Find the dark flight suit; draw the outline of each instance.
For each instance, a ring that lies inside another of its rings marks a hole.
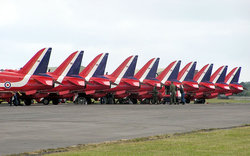
[[[154,86],[153,91],[153,95],[152,104],[157,104],[158,98],[158,93],[157,88],[158,87]]]
[[[184,104],[185,104],[185,95],[184,90],[182,86],[180,86],[181,99],[181,103]]]
[[[171,83],[170,87],[170,91],[171,95],[170,104],[176,103],[176,86],[175,85]]]
[[[165,85],[165,95],[170,95],[170,86]],[[164,104],[170,103],[170,97],[165,97],[164,100]]]

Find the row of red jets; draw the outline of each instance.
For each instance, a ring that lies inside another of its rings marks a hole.
[[[178,87],[183,86],[187,103],[191,100],[199,100],[205,103],[205,99],[214,98],[221,94],[230,95],[239,93],[243,91],[243,87],[238,83],[241,70],[241,67],[234,68],[226,76],[227,70],[227,66],[221,66],[212,74],[213,64],[208,64],[195,74],[196,62],[190,62],[179,72],[181,61],[175,61],[171,63],[157,76],[157,71],[160,58],[154,58],[150,60],[134,75],[138,57],[137,55],[128,57],[111,75],[104,75],[108,57],[108,53],[102,53],[97,56],[79,73],[84,52],[80,51],[73,52],[54,72],[47,72],[50,57],[52,48],[44,48],[39,51],[19,70],[4,70],[0,72],[0,98],[9,102],[13,101],[13,97],[17,98],[24,101],[26,105],[30,105],[33,99],[48,105],[51,100],[55,104],[59,103],[60,99],[70,99],[77,103],[82,104],[91,103],[92,98],[96,99],[101,98],[101,103],[113,103],[115,98],[121,103],[124,98],[130,99],[133,103],[137,103],[137,99],[151,99],[153,88],[156,87],[159,92],[158,98],[161,99],[167,96],[165,91],[172,81]]]

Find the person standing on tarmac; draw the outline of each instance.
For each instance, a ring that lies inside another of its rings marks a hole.
[[[158,99],[158,95],[157,86],[155,85],[153,89],[153,95],[152,104],[157,104]]]
[[[170,90],[171,96],[170,100],[170,104],[174,104],[172,103],[176,104],[176,87],[171,80]]]
[[[22,106],[22,104],[20,102],[19,98],[19,94],[18,93],[14,93],[14,97],[13,95],[12,101],[15,107],[16,106]]]
[[[184,106],[185,102],[185,95],[184,90],[182,85],[180,85],[180,89],[181,97],[181,102]]]
[[[165,85],[165,93],[166,97],[164,99],[164,104],[170,103],[170,85]]]

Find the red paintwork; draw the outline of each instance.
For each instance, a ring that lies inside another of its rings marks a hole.
[[[41,91],[41,93],[46,94],[47,92],[47,96],[43,96],[43,97],[47,97],[49,94],[50,93],[57,93],[58,95],[58,97],[65,98],[68,93],[69,95],[72,90],[77,90],[83,88],[85,85],[85,81],[83,78],[79,77],[75,77],[65,76],[62,81],[63,82],[57,82],[61,84],[54,84],[58,86],[56,86],[53,88],[52,88],[45,90]],[[58,79],[62,74],[65,70],[74,57],[77,55],[78,51],[74,52],[53,72],[48,72],[47,74],[51,76],[54,80],[58,80]],[[38,99],[39,97],[39,95],[34,95],[33,98]]]
[[[184,90],[186,93],[186,94],[190,94],[190,92],[195,92],[199,90],[199,86],[197,82],[195,81],[182,81],[182,83]],[[179,72],[177,80],[180,81],[184,75],[184,74],[189,72],[188,70],[189,68],[192,64],[192,62],[189,63]]]
[[[189,72],[187,71],[190,66],[191,66],[192,62],[191,62],[189,63],[185,66],[184,65],[183,69],[179,72],[177,80],[180,81],[180,80],[184,75],[186,72]]]
[[[110,88],[110,82],[109,80],[105,78],[91,77],[87,84],[86,83],[86,87],[82,90],[84,91],[88,91],[93,90],[98,91],[108,89]]]
[[[121,96],[122,95],[117,95],[117,93],[115,92],[124,91],[122,90],[129,91],[136,90],[140,88],[140,84],[139,80],[135,78],[136,79],[125,78],[121,78],[120,83],[115,85],[118,85],[114,87],[104,91],[107,93],[108,93],[112,92],[115,93],[115,98],[121,98]],[[118,77],[122,71],[127,65],[129,62],[133,57],[134,56],[129,56],[114,72],[110,75],[105,75],[110,81],[113,84],[115,84],[115,82]],[[125,94],[122,97],[127,96],[127,94]]]
[[[235,83],[229,84],[230,90],[230,92],[226,94],[229,95],[241,93],[244,89],[243,86],[237,83],[234,84]],[[225,81],[227,84],[231,82],[228,82],[230,78],[234,76],[235,72],[237,72],[236,70],[240,69],[238,68],[240,67],[236,67],[232,69],[227,75],[225,79]]]
[[[35,75],[31,75],[26,84],[24,82],[24,85],[19,87],[15,87],[13,86],[10,88],[0,87],[0,98],[9,98],[9,96],[15,92],[27,93],[30,91],[35,91],[47,89],[53,87],[53,80],[51,77]],[[18,70],[6,70],[2,72],[0,72],[0,83],[10,82],[11,83],[19,82],[24,79],[27,74],[31,69],[36,62],[39,57],[41,56],[45,49],[46,48],[44,48],[39,51],[24,65],[22,69]],[[10,92],[8,93],[1,93],[3,92]]]
[[[222,66],[220,67],[211,75],[210,82],[213,82],[216,77],[220,72],[223,68],[225,66]]]
[[[150,93],[156,85],[158,91],[159,90],[160,90],[162,86],[160,81],[156,79],[155,80],[147,79],[143,79],[142,85],[141,85],[140,89],[139,89],[136,91],[140,94],[139,92],[149,91]],[[135,76],[135,78],[140,79],[141,79],[143,75],[153,62],[155,59],[156,61],[156,58],[152,58],[154,59],[149,60],[137,73]]]
[[[88,81],[86,82],[86,86],[83,88],[76,90],[76,92],[82,93],[86,92],[87,93],[89,92],[88,96],[92,96],[92,97],[96,98],[102,95],[103,95],[102,91],[105,90],[109,89],[111,85],[110,82],[110,80],[104,77],[90,77]],[[83,77],[85,80],[86,78],[97,63],[99,59],[100,59],[102,55],[104,55],[105,54],[101,53],[92,60],[84,69],[80,74],[79,72],[79,76]]]
[[[229,84],[230,88],[230,93],[235,94],[241,93],[244,89],[242,85],[238,84]]]
[[[205,71],[208,67],[209,69],[209,64],[206,64],[203,68],[196,73],[194,77],[194,81],[197,81],[198,83],[198,80]]]
[[[200,82],[199,84],[199,88],[198,92],[213,92],[215,89],[215,85],[211,83],[204,82]]]
[[[134,77],[138,79],[140,79],[143,75],[153,62],[156,58],[153,58],[151,59],[137,72]]]
[[[195,92],[199,90],[199,86],[197,82],[185,81],[183,81],[182,84],[185,92]]]
[[[163,83],[164,84],[166,84],[166,82],[162,82],[167,74],[173,71],[171,69],[177,61],[174,61],[168,65],[156,78],[157,79]]]
[[[230,91],[230,89],[229,85],[225,83],[226,84],[219,83],[215,83],[215,91],[212,93],[224,94]],[[224,66],[222,66],[218,68],[212,75],[210,79],[211,82],[213,82],[218,74],[220,73]]]
[[[195,94],[193,98],[192,99],[196,98],[197,99],[201,98],[205,98],[206,96],[211,94],[212,91],[213,93],[215,89],[215,85],[213,83],[209,82],[199,82],[199,90],[195,92]],[[205,71],[208,67],[209,69],[209,64],[205,65],[194,77],[194,81],[198,81],[201,76]]]

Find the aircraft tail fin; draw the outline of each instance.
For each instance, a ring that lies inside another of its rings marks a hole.
[[[204,82],[208,82],[210,81],[211,73],[212,75],[213,64],[210,64],[210,67],[209,64],[208,64],[206,65],[195,75],[194,80],[195,81],[199,82],[197,83]]]
[[[124,75],[123,74],[123,78],[133,78],[134,76],[135,71],[138,57],[137,54],[133,59],[131,63],[127,69]]]
[[[225,79],[227,71],[228,66],[222,66],[216,70],[213,74],[210,79],[211,82],[215,84],[216,83],[225,83]]]
[[[165,83],[167,81],[177,81],[177,79],[180,67],[181,61],[175,61],[171,63],[158,75],[160,76],[157,76],[157,79],[163,83]]]
[[[212,72],[213,68],[213,64],[211,64],[205,74],[202,80],[200,81],[203,82],[209,82],[210,80],[210,79]]]
[[[126,59],[111,75],[110,76],[116,79],[119,78],[129,78],[134,76],[135,69],[137,62],[138,57],[137,55],[135,56],[131,56]]]
[[[139,70],[135,76],[135,78],[139,79],[141,83],[144,79],[155,79],[159,63],[160,58],[154,58],[150,60],[140,69],[142,70]]]
[[[180,82],[185,81],[193,81],[195,71],[196,65],[197,62],[191,62],[189,63],[182,69],[178,75],[178,79]]]
[[[226,76],[225,81],[227,84],[238,84],[241,70],[241,67],[235,67],[235,68],[231,70],[229,74]]]
[[[49,61],[51,53],[52,48],[44,48],[40,50],[26,63],[18,72],[23,74],[36,75],[45,74],[47,71]]]
[[[159,63],[160,59],[161,58],[157,58],[155,62],[147,75],[146,79],[155,79],[156,77],[156,75]]]
[[[88,82],[91,77],[102,77],[104,74],[106,67],[108,56],[110,54],[106,53],[102,53],[100,54],[93,59],[84,69],[79,75],[83,77],[84,77]]]
[[[85,52],[81,51],[77,51],[73,53],[69,56],[68,57],[53,73],[54,75],[63,76],[63,77],[66,76],[78,75],[79,73],[82,61],[83,53]]]
[[[108,57],[108,55],[110,54],[106,53],[103,58],[98,67],[93,75],[93,77],[103,76],[105,71]]]

